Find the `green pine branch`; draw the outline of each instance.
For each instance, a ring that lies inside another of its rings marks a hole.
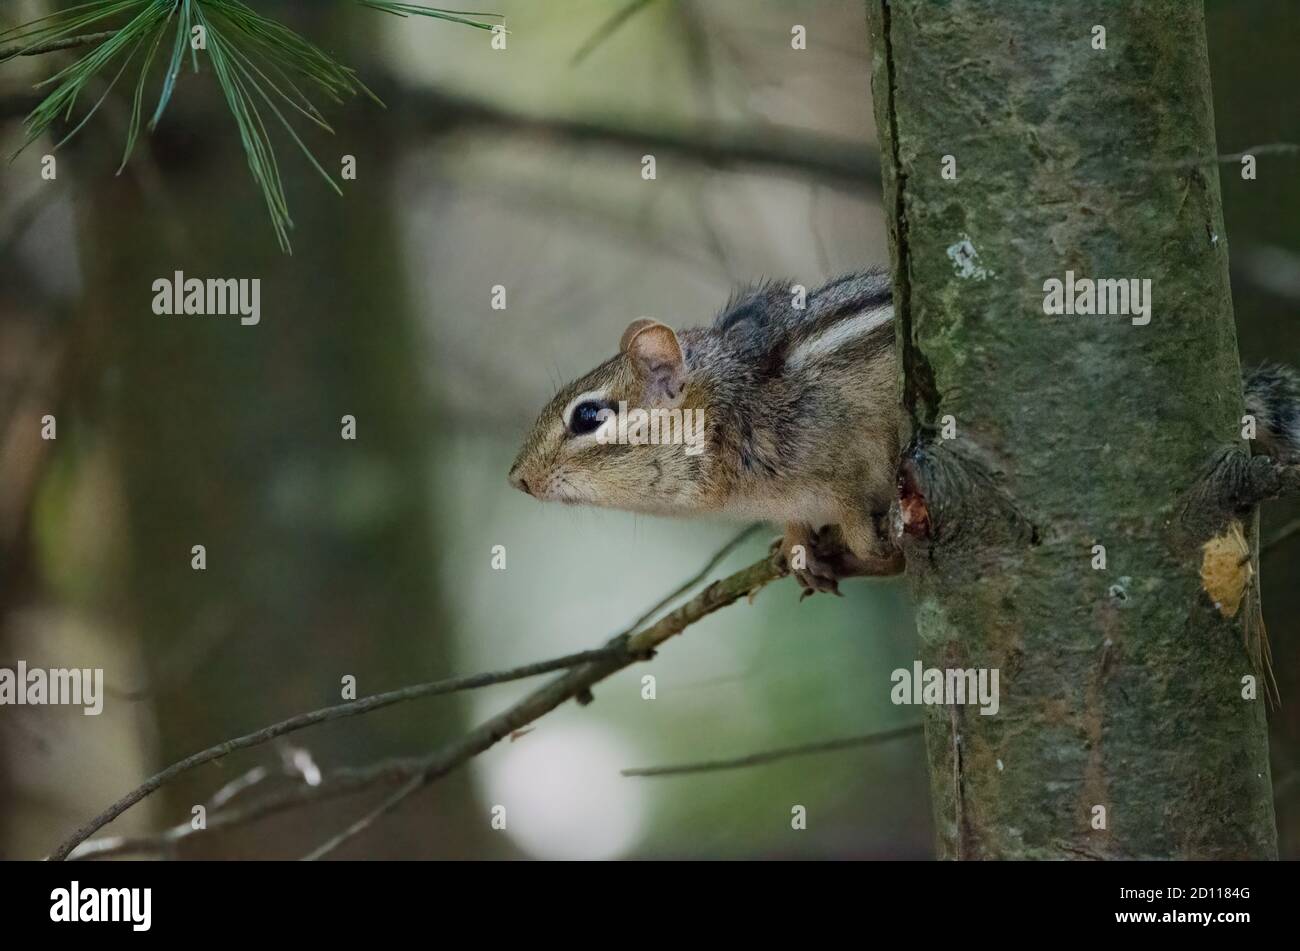
[[[379,101],[350,68],[341,64],[303,36],[238,0],[90,0],[0,32],[0,42],[8,47],[0,62],[18,55],[88,46],[87,53],[36,86],[51,90],[25,120],[25,136],[15,156],[60,124],[70,126],[55,145],[56,150],[83,128],[125,76],[133,77],[132,100],[120,172],[131,156],[143,125],[152,131],[164,115],[186,63],[198,74],[201,54],[205,55],[234,119],[252,176],[263,195],[277,240],[284,251],[290,251],[289,232],[293,226],[270,130],[280,128],[335,192],[342,190],[300,136],[294,122],[305,122],[328,133],[333,131],[310,96],[322,97],[337,105],[358,94]],[[392,0],[351,0],[359,5],[397,16],[423,16],[490,31],[494,25],[476,17],[500,18]],[[162,79],[148,122],[144,122],[146,91],[161,49]],[[76,120],[77,105],[93,84],[99,93]],[[202,34],[202,50],[194,47],[195,34]]]

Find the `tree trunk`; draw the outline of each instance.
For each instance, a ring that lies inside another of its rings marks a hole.
[[[1243,469],[1242,397],[1221,210],[1203,12],[1199,1],[1044,4],[1030,0],[869,0],[874,92],[891,229],[903,402],[914,429],[902,463],[896,524],[914,591],[925,668],[986,668],[999,673],[1000,708],[994,716],[955,702],[926,707],[931,780],[941,854],[953,858],[1270,858],[1277,854],[1263,698],[1246,699],[1259,666],[1244,645],[1259,639],[1256,560],[1232,556],[1225,580],[1214,577],[1215,552],[1255,549],[1255,519],[1236,502],[1230,477]],[[1068,270],[1078,279],[1150,279],[1151,318],[1046,314],[1045,281],[1066,281]],[[955,161],[955,179],[943,176],[946,155]]]

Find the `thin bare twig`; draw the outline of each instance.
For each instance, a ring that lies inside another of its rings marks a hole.
[[[74,848],[109,822],[180,774],[235,751],[263,744],[279,736],[321,723],[362,714],[384,707],[412,700],[517,680],[593,662],[607,662],[618,649],[606,647],[504,670],[414,685],[302,714],[202,750],[158,772],[75,831],[51,853],[50,858],[56,860],[65,859]]]
[[[733,551],[754,534],[765,526],[761,523],[755,523],[738,534],[717,551],[700,570],[681,584],[672,592],[662,598],[630,624],[622,633],[630,634],[640,627],[677,599],[697,586]]]
[[[420,768],[401,788],[387,798],[377,807],[368,812],[349,826],[303,857],[303,861],[315,861],[327,855],[349,840],[360,834],[425,784],[423,777],[424,768]]]
[[[1223,163],[1237,162],[1247,155],[1294,154],[1300,153],[1300,144],[1280,142],[1259,145],[1245,149],[1239,152],[1217,155],[1218,162]]]
[[[376,786],[411,781],[424,767],[420,758],[408,757],[389,760],[361,768],[333,770],[317,785],[299,784],[250,802],[242,808],[229,808],[210,813],[204,827],[197,828],[190,822],[184,822],[156,834],[136,837],[108,837],[82,842],[69,856],[70,861],[163,853],[196,836],[249,824],[285,811],[363,792]],[[664,776],[762,765],[786,758],[871,745],[920,732],[923,727],[917,724],[878,733],[832,740],[764,752],[741,757],[686,765],[623,770],[624,776]]]
[[[195,828],[191,822],[184,822],[156,834],[136,837],[105,837],[82,842],[68,855],[69,860],[95,859],[119,856],[161,853],[194,836],[248,824],[285,811],[365,791],[377,785],[396,783],[407,779],[420,768],[421,762],[415,758],[396,758],[357,768],[346,768],[330,771],[317,786],[301,783],[258,798],[241,807],[227,807],[208,816],[204,828]]]
[[[458,739],[425,757],[418,772],[404,785],[367,814],[304,857],[311,861],[332,853],[425,786],[451,772],[517,730],[534,721],[571,699],[590,703],[592,686],[639,660],[649,659],[661,644],[699,619],[756,592],[784,574],[773,557],[767,557],[708,586],[692,599],[637,633],[616,635],[605,646],[612,649],[611,657],[573,668]]]
[[[1276,155],[1287,155],[1300,153],[1300,144],[1281,142],[1257,145],[1235,153],[1219,153],[1208,155],[1202,158],[1192,158],[1171,162],[1162,162],[1138,161],[1134,163],[1136,167],[1156,170],[1183,169],[1238,162],[1245,156]]]
[[[235,750],[263,744],[284,734],[326,721],[361,714],[395,703],[489,685],[621,658],[633,630],[643,624],[644,616],[627,630],[616,636],[604,647],[511,669],[415,685],[300,715],[206,749],[174,764],[159,772],[80,828],[50,856],[55,859],[65,858],[92,834],[136,803],[180,774]],[[651,609],[651,615],[695,585],[760,526],[753,525],[732,538],[707,561],[704,568]],[[392,769],[384,769],[381,776],[391,779]]]
[[[37,55],[94,44],[111,38],[116,31],[106,31],[59,38],[29,45],[17,44],[0,49],[0,64],[14,57]]]
[[[266,781],[276,774],[263,764],[259,764],[219,788],[208,800],[206,808],[212,810],[217,810],[226,806],[238,796]]]
[[[730,758],[655,767],[621,769],[621,775],[628,777],[651,777],[674,776],[752,767],[801,756],[873,745],[902,737],[922,733],[923,724],[917,723],[879,732],[787,747]]]

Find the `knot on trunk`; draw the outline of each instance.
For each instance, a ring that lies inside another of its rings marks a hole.
[[[897,475],[897,494],[890,511],[893,540],[906,555],[909,567],[935,563],[940,557],[962,557],[976,563],[984,559],[970,557],[976,553],[1015,545],[1038,544],[1038,530],[1025,516],[988,468],[954,440],[936,440],[924,434],[916,436],[902,454]]]
[[[1199,545],[1205,538],[1220,535],[1231,522],[1247,518],[1261,502],[1300,492],[1300,465],[1290,465],[1277,462],[1267,456],[1252,456],[1234,445],[1216,452],[1184,495],[1179,507],[1179,524],[1188,542]]]

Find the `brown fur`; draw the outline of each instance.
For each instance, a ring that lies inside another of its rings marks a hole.
[[[897,566],[896,556],[876,531],[893,495],[899,429],[889,283],[884,274],[873,272],[840,278],[807,295],[806,307],[796,309],[789,285],[763,284],[734,298],[710,327],[678,331],[684,387],[675,401],[684,409],[703,408],[706,450],[689,456],[682,445],[601,445],[589,436],[573,436],[562,413],[585,392],[646,409],[666,405],[662,390],[633,353],[622,352],[562,389],[537,419],[511,470],[511,482],[539,498],[659,514],[685,515],[711,513],[786,524],[785,552],[804,544],[811,562],[816,562],[820,527],[835,526],[858,568]],[[658,336],[653,372],[662,375],[663,327],[650,335],[634,324],[623,343]]]

